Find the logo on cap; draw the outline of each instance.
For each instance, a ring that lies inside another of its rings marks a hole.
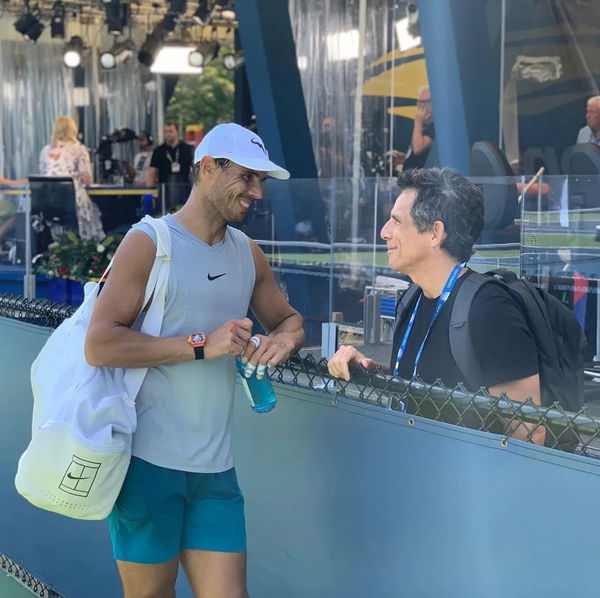
[[[260,147],[265,155],[267,153],[265,148],[263,144],[256,138],[252,138],[250,142]]]

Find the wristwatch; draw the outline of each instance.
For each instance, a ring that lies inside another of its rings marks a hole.
[[[202,333],[192,333],[187,338],[187,342],[194,348],[195,360],[204,359],[204,347],[206,340],[206,334]]]

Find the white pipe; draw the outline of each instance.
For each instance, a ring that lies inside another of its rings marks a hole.
[[[351,233],[355,240],[358,236],[358,217],[359,195],[360,162],[361,156],[362,126],[362,112],[365,58],[366,5],[366,0],[360,0],[359,5],[359,34],[356,91],[354,105],[354,121],[352,183],[352,214]]]
[[[98,47],[95,43],[91,49],[91,68],[92,86],[94,101],[94,109],[95,147],[98,148],[100,143],[100,98],[99,71],[98,67],[99,59]]]
[[[501,23],[500,46],[500,67],[499,106],[499,129],[498,146],[502,151],[504,147],[503,138],[504,102],[504,80],[505,58],[506,17],[506,0],[502,0],[501,5]]]

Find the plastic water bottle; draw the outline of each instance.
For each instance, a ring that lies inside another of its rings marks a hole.
[[[245,378],[244,373],[246,366],[239,358],[236,358],[236,367],[241,379],[244,390],[253,410],[259,413],[265,413],[271,411],[275,406],[277,402],[277,398],[272,386],[271,382],[266,374],[260,380],[256,376],[256,369],[249,378]]]
[[[153,206],[153,193],[147,193],[142,196],[142,210],[145,215],[152,215],[154,211]]]

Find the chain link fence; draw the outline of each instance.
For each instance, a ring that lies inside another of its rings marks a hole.
[[[358,365],[352,369],[350,381],[330,378],[325,359],[318,360],[300,351],[286,362],[270,370],[269,375],[272,381],[315,391],[332,397],[333,402],[342,397],[390,410],[406,412],[410,416],[417,416],[478,430],[500,434],[500,444],[506,447],[511,438],[518,438],[557,449],[600,459],[600,420],[592,415],[585,406],[577,414],[566,411],[559,405],[539,407],[530,400],[523,402],[510,401],[506,396],[493,397],[483,388],[473,394],[460,385],[450,389],[439,381],[435,384],[429,384],[417,379],[410,381],[388,375],[377,369],[367,371]],[[37,299],[28,300],[18,296],[0,294],[0,316],[11,318],[53,329],[73,313],[75,308]],[[409,418],[409,424],[415,421]]]
[[[34,594],[42,598],[62,598],[62,596],[46,584],[42,582],[28,572],[19,565],[6,556],[0,553],[0,569],[13,577],[20,583],[26,587]]]

